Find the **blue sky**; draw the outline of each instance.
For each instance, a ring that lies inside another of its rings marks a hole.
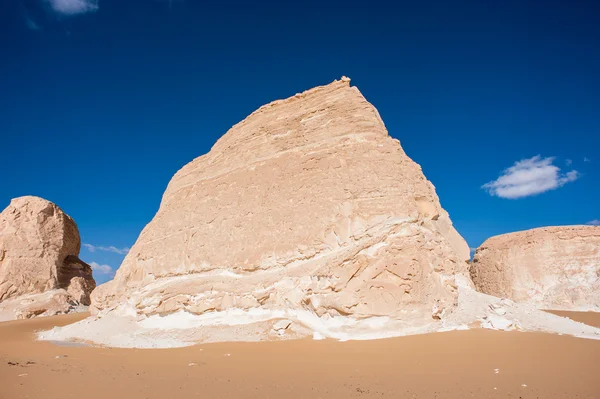
[[[0,65],[0,131],[2,139],[0,205],[3,209],[14,196],[37,195],[57,203],[78,222],[83,242],[82,259],[95,265],[98,282],[106,281],[126,252],[155,213],[168,180],[183,165],[207,151],[224,132],[261,105],[346,75],[379,110],[392,137],[398,138],[408,155],[421,165],[456,226],[473,248],[492,235],[546,225],[583,224],[600,219],[600,153],[600,7],[596,1],[508,1],[350,2],[252,2],[174,0],[10,0],[0,4],[0,40],[3,56]]]

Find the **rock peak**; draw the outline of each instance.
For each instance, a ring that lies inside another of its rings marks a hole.
[[[267,111],[274,107],[281,106],[294,102],[301,101],[314,96],[318,96],[327,93],[335,92],[336,90],[347,89],[351,88],[350,83],[350,79],[344,76],[339,80],[335,80],[327,85],[317,86],[299,93],[297,93],[293,96],[286,98],[272,101],[260,107],[246,118],[233,127],[242,124],[247,120],[251,118],[256,114],[259,114]],[[358,92],[357,88],[354,89]]]
[[[12,199],[11,199],[10,203],[15,205],[16,207],[20,204],[38,203],[42,204],[53,204],[53,203],[43,198],[36,196],[30,195],[26,195],[24,196],[16,197]]]

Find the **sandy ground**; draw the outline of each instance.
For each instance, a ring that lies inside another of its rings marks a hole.
[[[566,317],[579,322],[584,323],[588,325],[600,328],[600,313],[590,312],[581,312],[561,311],[549,310],[546,312],[552,313],[559,316]]]
[[[370,341],[339,342],[331,340],[316,341],[307,340],[253,343],[219,343],[172,349],[117,349],[64,346],[34,340],[34,331],[67,324],[86,317],[80,314],[0,323],[0,399],[34,398],[57,399],[70,398],[161,398],[337,398],[360,397],[429,398],[562,398],[600,398],[600,341],[546,334],[483,330],[457,331]],[[572,314],[577,318],[600,324],[600,314]]]

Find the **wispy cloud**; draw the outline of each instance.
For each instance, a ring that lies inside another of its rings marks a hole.
[[[566,158],[565,163],[567,166],[571,166],[573,162],[571,159],[567,159]]]
[[[588,158],[586,157],[585,157],[584,158],[584,162],[588,163],[592,161]]]
[[[122,255],[126,255],[129,252],[130,248],[126,247],[122,248],[118,248],[114,246],[96,246],[88,243],[84,243],[83,246],[90,252],[102,251],[107,252],[111,252]]]
[[[83,14],[97,11],[99,7],[99,0],[48,0],[51,7],[57,13],[70,16],[75,15]]]
[[[488,191],[490,195],[502,198],[513,199],[536,195],[548,191],[556,189],[579,178],[579,172],[572,170],[565,173],[561,173],[561,169],[553,164],[555,157],[542,158],[538,155],[531,158],[518,161],[512,166],[504,170],[499,178],[483,185],[482,188]]]
[[[40,30],[41,28],[35,21],[29,18],[26,18],[25,22],[27,27],[28,28],[32,30]]]
[[[586,225],[596,226],[600,226],[600,220],[596,219],[592,220],[586,223]]]
[[[89,264],[94,272],[96,272],[99,274],[109,276],[114,276],[114,272],[113,268],[109,265],[105,264],[99,264],[96,262],[91,262]]]
[[[179,2],[183,2],[186,0],[156,0],[154,1],[159,2],[167,3],[169,4],[169,8],[172,9],[173,5],[173,3]]]

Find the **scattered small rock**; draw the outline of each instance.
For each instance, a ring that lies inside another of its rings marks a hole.
[[[494,313],[500,316],[502,316],[506,314],[506,309],[504,308],[499,304],[491,304],[489,307]]]
[[[198,362],[192,362],[188,364],[188,366],[193,367],[198,366],[202,366],[207,364],[206,362],[202,361]]]
[[[16,361],[9,361],[6,363],[10,366],[16,366],[27,367],[27,366],[36,364],[35,362],[31,361],[26,361],[25,363],[21,363]]]
[[[273,325],[273,329],[277,334],[281,335],[285,334],[285,330],[287,330],[292,323],[292,321],[288,320],[279,320]]]
[[[433,306],[432,311],[432,318],[438,320],[440,320],[444,309],[440,307],[437,304]]]

